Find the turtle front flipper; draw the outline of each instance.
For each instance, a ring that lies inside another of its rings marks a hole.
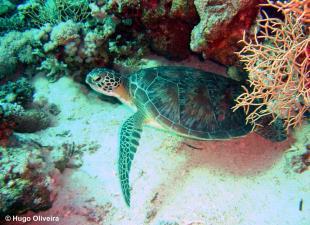
[[[121,187],[124,198],[127,205],[130,206],[130,196],[129,175],[131,164],[135,153],[139,144],[140,134],[142,131],[142,126],[144,119],[144,117],[141,112],[138,111],[133,115],[126,120],[122,126],[120,136],[120,148],[118,165],[119,175],[121,183]]]

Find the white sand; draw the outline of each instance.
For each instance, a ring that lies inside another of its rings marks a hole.
[[[60,216],[60,222],[33,222],[28,224],[90,225],[94,224],[115,225],[135,225],[150,224],[159,225],[161,221],[176,222],[181,225],[282,225],[308,225],[310,220],[310,177],[309,171],[300,174],[293,172],[288,161],[289,153],[284,152],[293,143],[292,139],[283,143],[272,143],[255,134],[251,134],[243,138],[226,141],[201,142],[185,139],[151,128],[146,127],[143,132],[139,148],[133,163],[130,180],[132,187],[132,208],[126,207],[121,194],[117,172],[118,133],[121,123],[132,114],[126,106],[104,102],[95,94],[68,78],[62,78],[55,83],[51,84],[41,77],[37,77],[34,83],[37,91],[36,98],[43,96],[60,107],[61,111],[56,125],[44,131],[29,135],[33,138],[39,139],[47,145],[53,145],[65,142],[85,143],[91,145],[100,144],[100,148],[94,153],[84,153],[84,165],[78,169],[68,169],[64,171],[62,187],[52,208],[38,214],[45,216]],[[309,126],[297,132],[298,141],[292,149],[302,148],[310,138]],[[299,202],[303,198],[303,209],[299,212]],[[67,136],[61,135],[68,132]]]

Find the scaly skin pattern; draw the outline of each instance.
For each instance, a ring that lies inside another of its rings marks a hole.
[[[130,207],[130,196],[129,175],[131,164],[139,144],[140,134],[142,131],[142,125],[144,117],[140,112],[136,112],[136,113],[127,119],[122,126],[121,130],[120,139],[120,146],[119,157],[118,168],[121,185],[122,191],[126,204]]]

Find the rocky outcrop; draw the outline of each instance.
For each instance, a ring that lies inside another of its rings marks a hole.
[[[190,46],[191,50],[198,53],[202,53],[204,58],[208,59],[212,59],[226,65],[231,65],[238,59],[235,53],[240,47],[237,41],[241,40],[244,30],[249,31],[258,13],[258,5],[260,1],[252,0],[195,0],[194,2],[201,21],[192,29]]]
[[[1,222],[3,216],[8,215],[17,215],[26,212],[30,210],[35,211],[45,210],[51,207],[57,195],[58,189],[61,182],[61,172],[66,168],[76,168],[82,165],[81,155],[86,147],[82,145],[76,145],[73,143],[67,143],[57,146],[43,146],[42,144],[32,140],[25,140],[18,136],[13,144],[5,148],[0,146],[0,219]]]

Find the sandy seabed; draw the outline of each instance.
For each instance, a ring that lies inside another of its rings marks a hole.
[[[39,75],[34,81],[36,92],[35,98],[46,97],[49,102],[58,105],[61,111],[54,126],[44,131],[23,135],[49,145],[71,142],[76,144],[99,145],[99,149],[93,153],[85,152],[83,156],[83,166],[77,169],[66,169],[60,178],[58,194],[52,208],[35,214],[30,212],[22,216],[58,217],[60,221],[48,222],[30,221],[27,225],[43,224],[48,225],[91,225],[95,224],[112,225],[250,225],[308,225],[310,220],[310,175],[309,171],[300,174],[293,171],[290,162],[290,155],[301,150],[310,139],[310,129],[309,125],[298,130],[287,141],[280,143],[272,143],[253,133],[242,138],[225,141],[196,141],[185,139],[148,127],[144,128],[139,147],[133,163],[130,180],[132,188],[131,208],[127,208],[122,197],[117,174],[118,136],[120,125],[133,113],[126,106],[101,100],[98,95],[69,78],[65,77],[52,84]],[[6,225],[24,224],[11,222]],[[300,210],[301,200],[303,204]]]

